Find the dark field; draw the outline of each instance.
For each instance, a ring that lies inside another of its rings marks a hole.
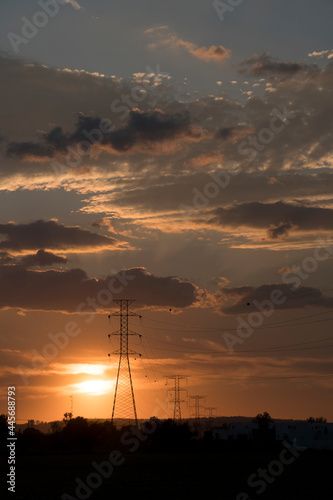
[[[142,453],[124,453],[125,460],[122,465],[115,466],[112,474],[104,480],[89,496],[89,492],[79,498],[106,499],[124,498],[164,500],[168,499],[181,500],[185,499],[232,500],[259,499],[280,500],[333,500],[333,452],[304,451],[292,464],[286,465],[283,472],[273,480],[262,494],[256,493],[257,488],[247,486],[248,477],[260,468],[265,469],[271,461],[277,459],[280,454],[275,451],[262,453],[202,452],[170,454]],[[15,494],[10,493],[9,498],[42,500],[61,499],[63,494],[67,492],[67,499],[77,498],[75,491],[77,484],[75,479],[80,478],[85,482],[88,475],[95,471],[91,462],[99,463],[109,458],[105,455],[90,455],[70,455],[19,456],[17,464],[17,486]],[[1,456],[1,470],[7,470],[6,459]],[[238,496],[241,492],[246,492],[249,496]],[[5,488],[3,473],[1,489]]]

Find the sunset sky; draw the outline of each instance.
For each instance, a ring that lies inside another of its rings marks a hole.
[[[0,8],[0,159],[0,265],[1,413],[7,413],[7,386],[17,386],[17,421],[62,419],[73,395],[75,416],[110,418],[117,367],[116,338],[109,342],[108,334],[118,328],[118,319],[107,315],[118,310],[112,299],[136,299],[131,308],[140,315],[130,319],[130,328],[142,336],[130,339],[130,347],[143,355],[130,358],[139,418],[172,416],[172,405],[166,406],[166,377],[176,374],[188,375],[188,394],[207,395],[205,406],[218,408],[217,415],[253,415],[267,410],[272,417],[301,419],[321,415],[333,422],[333,295],[332,274],[333,252],[333,96],[333,3],[329,0],[245,0],[223,12],[222,3],[203,0],[152,1],[60,0],[55,4],[49,1],[2,0]],[[189,416],[189,409],[183,404],[183,416]]]

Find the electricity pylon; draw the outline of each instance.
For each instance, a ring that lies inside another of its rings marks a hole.
[[[205,410],[208,411],[208,417],[210,418],[214,417],[214,411],[215,411],[218,409],[214,407],[206,407]]]
[[[131,335],[140,335],[128,329],[129,316],[139,316],[136,313],[129,311],[129,305],[135,301],[133,300],[122,299],[113,301],[119,305],[119,312],[113,313],[112,316],[119,316],[120,320],[120,329],[108,335],[109,339],[112,336],[119,336],[119,349],[111,353],[119,355],[119,360],[116,384],[115,388],[111,422],[114,423],[115,419],[120,420],[123,424],[135,422],[136,427],[138,425],[136,408],[134,395],[129,356],[132,355],[142,356],[128,347],[128,337]]]
[[[71,406],[71,414],[72,418],[74,418],[74,414],[73,407],[74,403],[73,402],[73,395],[70,396]]]
[[[200,400],[205,398],[207,396],[193,395],[195,396],[190,396],[190,399],[194,399],[194,405],[190,406],[190,408],[194,408],[194,417],[195,419],[199,419],[201,417],[200,408],[202,408],[202,406],[200,404]]]
[[[187,379],[187,377],[183,375],[172,375],[174,376],[167,377],[167,381],[170,379],[174,381],[174,388],[170,388],[166,391],[168,392],[170,391],[174,392],[174,397],[172,401],[174,404],[174,420],[181,420],[181,403],[186,402],[186,400],[180,399],[180,395],[181,391],[186,391],[186,389],[180,387],[180,380]]]

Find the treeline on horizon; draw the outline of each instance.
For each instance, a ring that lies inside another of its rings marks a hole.
[[[154,417],[141,424],[138,428],[132,425],[125,426],[118,428],[109,421],[100,422],[90,421],[82,417],[73,418],[67,414],[62,422],[58,421],[52,423],[50,432],[44,433],[32,426],[16,433],[17,441],[17,449],[20,454],[32,455],[39,454],[83,454],[108,453],[114,449],[124,452],[172,453],[210,451],[237,451],[272,450],[280,445],[275,439],[275,430],[269,427],[272,420],[267,412],[263,414],[258,414],[255,420],[259,425],[253,439],[248,440],[246,436],[241,436],[234,440],[214,440],[212,429],[205,429],[199,421],[185,422],[179,422],[172,419],[159,420]],[[6,453],[7,422],[5,416],[0,415],[1,454]],[[228,423],[222,426],[228,429]]]

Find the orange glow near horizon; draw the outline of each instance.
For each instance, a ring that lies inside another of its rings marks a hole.
[[[101,379],[96,380],[89,380],[74,384],[71,387],[72,392],[77,393],[82,393],[94,396],[98,396],[106,394],[113,390],[114,386],[114,382]]]

